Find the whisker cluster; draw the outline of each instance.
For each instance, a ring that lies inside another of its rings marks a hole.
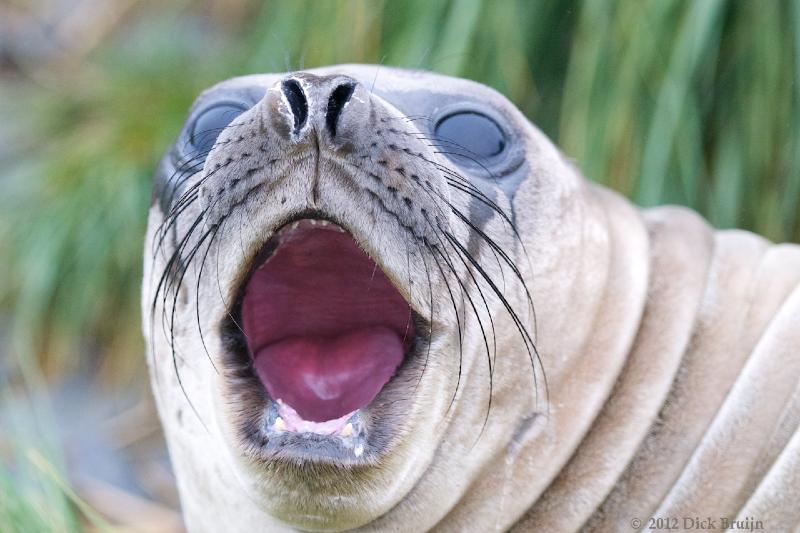
[[[420,210],[428,231],[419,232],[434,238],[409,235],[406,245],[407,257],[411,246],[415,247],[422,260],[429,292],[429,335],[434,335],[437,294],[443,294],[454,314],[458,346],[458,373],[448,409],[452,408],[462,384],[464,341],[470,315],[476,320],[488,364],[489,392],[484,422],[478,439],[487,425],[492,406],[493,384],[497,366],[498,344],[496,325],[489,299],[494,297],[511,320],[525,348],[531,366],[536,402],[538,406],[537,374],[541,370],[546,396],[547,383],[536,342],[536,318],[532,296],[522,271],[511,253],[451,201],[450,197],[432,185],[429,179],[411,173],[409,185],[428,198],[436,213]],[[212,224],[209,217],[221,195],[208,206],[198,209],[191,220],[183,220],[200,197],[201,189],[220,169],[203,172],[209,151],[186,154],[164,186],[168,209],[153,238],[153,257],[160,253],[166,261],[157,281],[151,308],[151,329],[155,324],[159,303],[162,309],[161,328],[169,343],[178,383],[193,411],[200,417],[186,392],[179,370],[176,337],[176,316],[180,293],[191,265],[199,261],[193,283],[195,294],[195,320],[206,356],[217,372],[217,367],[209,351],[202,329],[199,303],[202,278],[211,248],[233,211],[216,216]],[[451,168],[423,154],[401,149],[418,158],[444,179],[451,194],[461,194],[487,208],[497,215],[530,265],[527,251],[511,216],[473,182]],[[465,156],[485,172],[492,182],[500,180],[478,157],[453,141],[422,133],[392,130],[428,145],[436,154]],[[527,305],[527,316],[519,312],[507,296],[506,270],[510,271],[521,290]],[[469,236],[478,238],[485,246],[481,247],[496,267],[487,268],[482,257],[459,239],[453,227],[459,223]],[[240,203],[239,226],[252,221],[244,215],[246,198]],[[431,349],[429,341],[417,388],[428,365]],[[347,163],[366,175],[378,176],[358,163]],[[217,288],[224,303],[224,292],[219,282],[219,254],[217,254]],[[411,122],[431,120],[423,116],[396,117]],[[434,288],[434,277],[439,278],[444,286],[438,292]],[[377,202],[377,209],[391,211],[384,202]],[[226,305],[227,312],[237,327],[241,328]],[[243,124],[230,124],[224,129],[237,127]]]

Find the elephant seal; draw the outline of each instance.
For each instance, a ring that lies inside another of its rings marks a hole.
[[[716,231],[690,210],[674,207],[640,210],[618,195],[587,181],[503,95],[477,83],[420,71],[345,65],[293,73],[247,76],[220,83],[197,98],[183,131],[158,167],[146,241],[143,310],[151,378],[177,478],[186,522],[190,531],[575,531],[617,531],[702,526],[791,531],[800,524],[800,247],[774,244],[745,231]]]

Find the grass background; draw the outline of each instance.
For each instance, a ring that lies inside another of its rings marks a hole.
[[[180,129],[187,108],[201,89],[232,75],[297,69],[342,62],[361,62],[427,69],[481,81],[503,92],[593,179],[624,193],[642,206],[676,202],[697,209],[716,226],[748,228],[779,242],[800,240],[800,1],[681,0],[514,0],[292,1],[166,2],[127,0],[92,0],[56,2],[14,0],[0,8],[0,263],[0,335],[7,348],[0,367],[6,390],[40,388],[68,373],[89,372],[116,388],[142,372],[142,348],[138,314],[142,243],[154,163]],[[0,470],[0,524],[19,523],[19,530],[74,530],[86,521],[75,517],[75,503],[50,475],[23,475],[21,464],[31,466],[30,449],[19,437],[0,457],[8,467]],[[61,518],[49,525],[15,522],[35,515],[47,501]],[[37,480],[16,501],[8,495],[21,478]],[[57,449],[45,455],[58,465]]]

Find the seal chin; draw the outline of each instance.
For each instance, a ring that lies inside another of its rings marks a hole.
[[[386,409],[395,410],[402,404],[393,400],[392,395],[412,396],[408,380],[397,383],[399,375],[409,373],[407,360],[422,341],[418,338],[415,312],[379,266],[359,245],[350,233],[338,224],[325,220],[304,218],[284,225],[273,234],[256,257],[241,291],[237,313],[249,364],[261,388],[263,403],[257,434],[261,450],[272,458],[357,464],[383,450],[389,428],[380,428]]]

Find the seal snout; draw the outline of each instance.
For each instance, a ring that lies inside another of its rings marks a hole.
[[[361,88],[356,80],[347,76],[317,76],[301,73],[288,77],[277,84],[273,94],[279,98],[270,108],[278,111],[276,118],[280,123],[276,129],[283,134],[285,139],[296,143],[306,140],[309,130],[312,135],[316,134],[319,140],[335,146],[343,144],[357,129],[357,122],[368,116],[359,109],[367,105],[366,99],[352,97]]]
[[[448,341],[431,322],[446,324],[451,315],[432,312],[448,268],[459,268],[433,247],[446,245],[448,191],[438,155],[414,123],[364,81],[338,74],[323,76],[297,72],[270,79],[264,92],[253,95],[250,106],[232,107],[230,94],[202,104],[197,113],[203,120],[189,128],[210,150],[197,185],[208,225],[221,233],[217,240],[230,269],[211,289],[237,295],[218,308],[217,322],[225,345],[225,402],[235,408],[227,418],[247,455],[271,465],[287,459],[301,464],[372,465],[388,456],[403,442],[406,427],[437,416],[435,411],[417,412],[417,404],[438,384],[457,379],[425,371],[429,354]]]

